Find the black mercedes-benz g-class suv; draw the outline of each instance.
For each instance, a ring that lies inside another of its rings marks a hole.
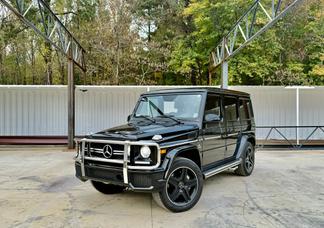
[[[132,114],[128,118],[128,124],[95,133],[77,141],[77,154],[75,158],[76,175],[81,181],[91,180],[94,188],[103,193],[108,194],[129,190],[153,193],[153,198],[161,205],[174,212],[186,211],[194,206],[198,201],[202,192],[204,179],[226,170],[233,169],[238,175],[249,176],[253,171],[255,160],[255,127],[251,100],[249,94],[236,91],[213,88],[182,88],[149,92],[141,95]]]

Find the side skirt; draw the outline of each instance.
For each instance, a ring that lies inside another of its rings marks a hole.
[[[214,168],[207,170],[204,172],[203,173],[205,179],[206,179],[214,175],[224,171],[235,167],[241,164],[241,158],[240,158],[236,160]]]

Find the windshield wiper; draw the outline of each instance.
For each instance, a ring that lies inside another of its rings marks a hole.
[[[134,115],[135,118],[143,118],[150,121],[150,122],[155,123],[156,121],[148,116],[142,115],[137,115],[139,116]]]
[[[157,117],[163,118],[167,118],[172,120],[179,124],[182,124],[182,122],[178,119],[175,117],[171,115],[168,115],[164,114]]]
[[[174,121],[178,124],[182,124],[182,122],[175,117],[171,115],[164,114],[161,109],[156,106],[153,102],[149,101],[149,104],[161,115],[157,117],[163,118],[167,118],[170,119]]]

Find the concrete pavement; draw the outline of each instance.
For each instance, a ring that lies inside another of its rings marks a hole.
[[[38,148],[16,149],[0,147],[0,227],[148,227],[312,227],[324,227],[324,151],[258,151],[256,155],[256,167],[251,177],[239,177],[230,172],[217,175],[205,181],[202,197],[196,206],[188,212],[174,214],[159,207],[152,199],[151,194],[145,194],[128,192],[115,195],[104,195],[96,192],[89,182],[83,183],[74,177],[73,153],[64,152],[59,148]]]

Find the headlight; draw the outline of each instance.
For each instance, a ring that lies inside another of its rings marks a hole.
[[[140,150],[140,153],[143,158],[149,158],[151,154],[151,151],[149,147],[147,146],[142,146]]]

